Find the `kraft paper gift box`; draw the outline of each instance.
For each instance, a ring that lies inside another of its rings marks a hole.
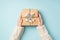
[[[22,19],[23,19],[22,24],[22,26],[36,26],[38,23],[38,19],[37,21],[38,16],[38,12],[39,13],[37,9],[23,9],[21,13]]]

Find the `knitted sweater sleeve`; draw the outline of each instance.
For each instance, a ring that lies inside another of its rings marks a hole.
[[[16,27],[13,32],[11,37],[10,40],[20,40],[24,30],[24,27],[22,27],[16,26]]]
[[[52,40],[51,36],[49,35],[47,30],[45,26],[46,25],[41,25],[43,26],[38,26],[37,29],[42,40]]]

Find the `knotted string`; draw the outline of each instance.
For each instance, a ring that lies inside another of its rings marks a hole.
[[[34,22],[34,19],[33,18],[35,14],[27,14],[26,17],[27,18],[26,21],[32,23],[30,22]]]

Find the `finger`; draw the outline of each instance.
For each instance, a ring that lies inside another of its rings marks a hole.
[[[40,13],[39,12],[38,22],[39,21],[40,23],[41,19],[40,17],[41,17]]]
[[[19,21],[21,24],[22,20],[22,16],[19,17]]]
[[[21,26],[22,24],[22,17],[20,17],[18,21],[18,26]]]
[[[43,22],[40,14],[39,13],[38,21],[38,25],[43,25]]]
[[[40,13],[39,12],[38,16],[41,17]]]
[[[38,17],[38,27],[40,24],[40,19]]]
[[[43,25],[43,21],[41,15],[39,13],[39,17],[41,25]]]
[[[19,19],[20,25],[22,22],[22,17],[20,17],[20,21]]]
[[[39,16],[38,18],[38,22],[40,22]]]

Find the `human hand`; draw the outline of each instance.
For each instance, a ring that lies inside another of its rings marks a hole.
[[[43,21],[40,14],[37,16],[39,16],[38,19],[38,26],[42,26],[43,25]]]
[[[20,27],[22,27],[22,17],[20,16],[18,20],[18,24],[16,24]]]

